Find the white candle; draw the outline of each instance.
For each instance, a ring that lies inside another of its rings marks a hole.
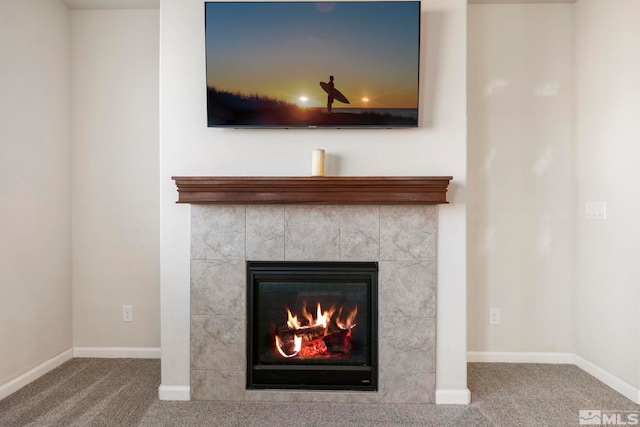
[[[325,151],[322,149],[317,149],[313,151],[312,160],[312,176],[324,176],[324,169]]]

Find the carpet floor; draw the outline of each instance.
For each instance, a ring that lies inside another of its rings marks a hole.
[[[640,407],[578,368],[570,365],[514,364],[491,364],[473,363],[468,365],[468,382],[473,402],[469,405],[366,404],[316,403],[210,402],[199,401],[181,402],[158,401],[157,395],[160,378],[160,361],[137,359],[78,359],[73,359],[0,401],[0,426],[106,426],[235,426],[282,426],[287,427],[310,426],[449,426],[453,427],[498,426],[580,426],[580,411],[587,415],[605,414],[609,421],[628,421],[630,426],[640,413]]]

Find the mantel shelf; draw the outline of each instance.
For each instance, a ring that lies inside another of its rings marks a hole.
[[[178,190],[178,203],[205,204],[399,204],[447,204],[446,195],[451,176],[423,177],[397,177],[393,176],[377,177],[189,177],[171,177],[176,183]]]

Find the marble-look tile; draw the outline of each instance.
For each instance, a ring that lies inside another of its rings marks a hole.
[[[191,370],[191,400],[239,401],[243,401],[244,399],[246,381],[245,376],[243,371],[223,371],[201,370]]]
[[[436,261],[436,239],[437,227],[435,206],[380,206],[380,260],[419,260]]]
[[[380,390],[381,395],[380,400],[381,403],[435,403],[435,374],[399,373],[388,373],[380,372],[380,380],[383,385]]]
[[[245,259],[245,205],[191,205],[191,259]]]
[[[191,315],[191,369],[198,369],[224,371],[242,371],[246,368],[245,350],[246,346],[245,339],[245,318],[240,316],[196,315]]]
[[[378,260],[380,255],[380,213],[379,206],[342,206],[341,212],[340,229],[340,259],[344,261],[365,261]]]
[[[285,210],[285,259],[293,261],[327,261],[339,259],[340,210],[340,206],[324,206],[286,205]]]
[[[382,317],[380,321],[379,334],[379,362],[380,372],[412,372],[424,374],[435,374],[435,318],[413,317]]]
[[[247,205],[246,210],[246,260],[273,261],[284,260],[284,205]]]
[[[192,356],[192,399],[199,400],[323,402],[396,403],[433,403],[435,398],[435,300],[436,208],[431,206],[314,206],[295,205],[237,206],[208,206],[192,205],[192,232],[208,234],[208,237],[192,239],[192,255],[218,259],[206,261],[193,260],[191,264]],[[379,392],[333,392],[245,390],[245,348],[246,333],[243,322],[236,322],[245,317],[246,269],[245,259],[276,260],[281,252],[278,240],[284,241],[284,260],[365,260],[369,261],[386,260],[380,263],[379,284]],[[197,369],[200,365],[212,368]]]
[[[191,260],[191,315],[206,314],[231,315],[244,316],[246,312],[246,261],[232,260]]]
[[[434,317],[436,313],[436,283],[435,262],[403,261],[380,261],[379,266],[379,310],[380,316],[403,316]]]

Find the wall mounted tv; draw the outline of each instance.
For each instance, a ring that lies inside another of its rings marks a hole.
[[[417,127],[419,111],[420,25],[420,1],[275,2],[205,2],[206,67],[208,127],[253,128],[323,128],[380,128]]]

